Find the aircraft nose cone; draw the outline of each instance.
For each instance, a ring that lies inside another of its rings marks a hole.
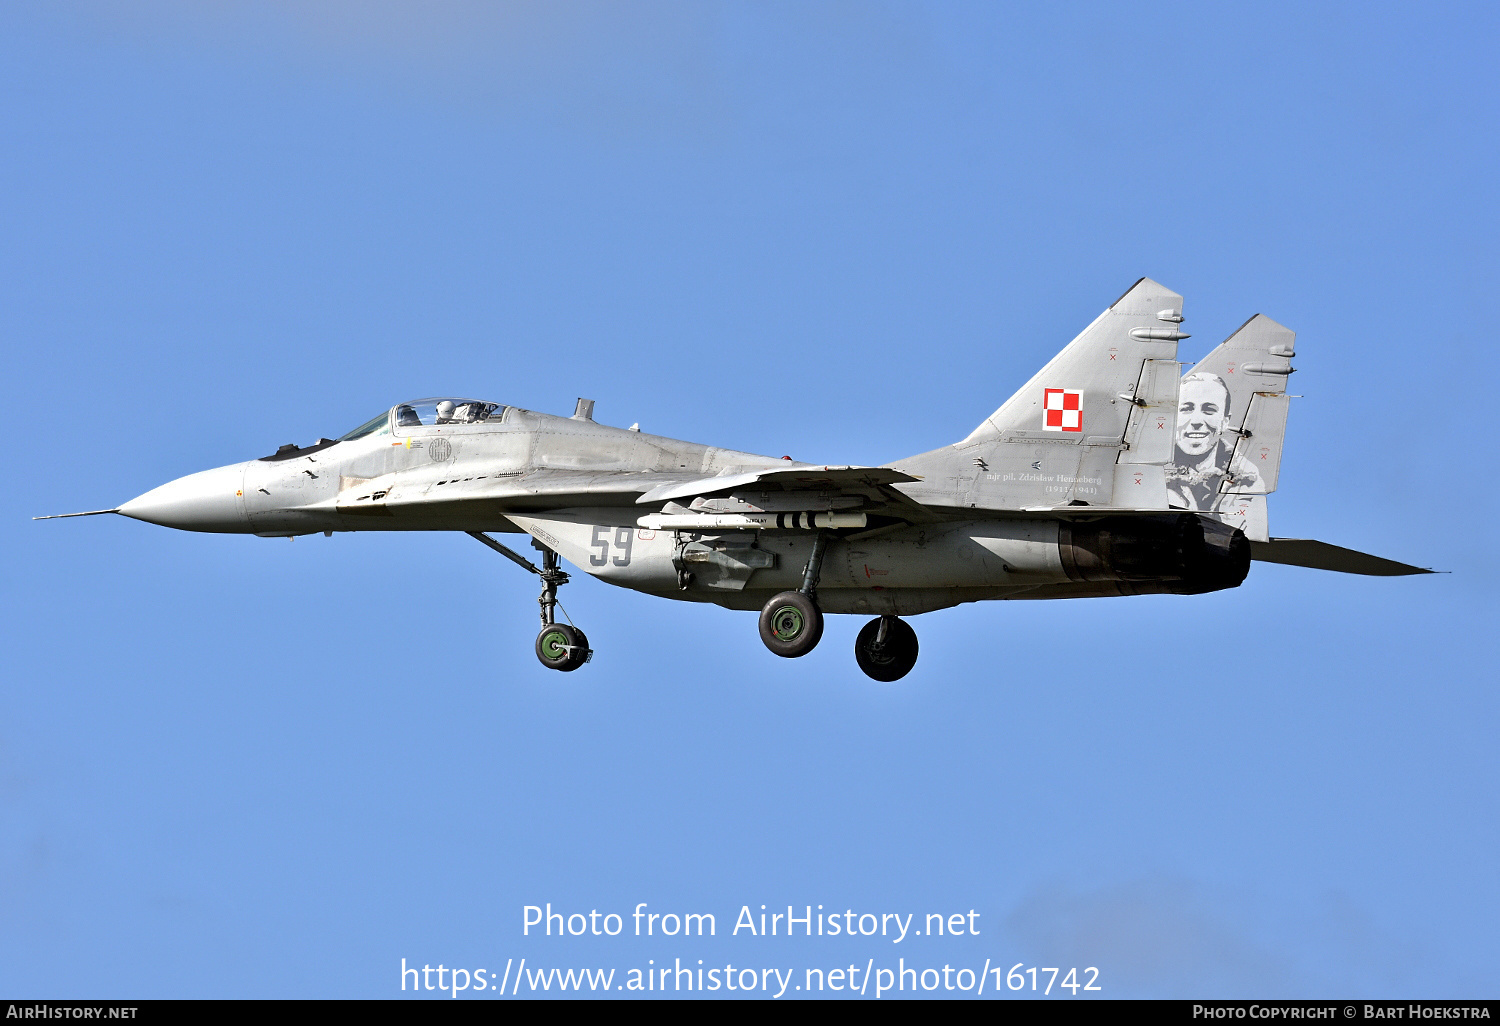
[[[245,469],[245,464],[237,464],[188,475],[158,487],[124,504],[118,512],[134,519],[176,529],[207,532],[244,532],[249,530],[241,494]]]

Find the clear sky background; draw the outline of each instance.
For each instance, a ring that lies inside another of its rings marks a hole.
[[[648,960],[744,966],[1097,966],[1111,996],[1500,996],[1500,837],[1495,558],[1496,9],[1488,4],[1062,5],[835,3],[158,3],[10,3],[0,9],[0,381],[8,423],[0,705],[0,993],[34,997],[395,996],[407,964],[645,967]],[[1189,362],[1261,311],[1299,332],[1295,404],[1270,526],[1453,573],[1379,580],[1257,564],[1241,589],[1207,596],[976,605],[916,617],[922,661],[897,685],[869,682],[851,658],[859,618],[835,617],[813,655],[785,662],[762,648],[753,615],[654,600],[576,575],[562,599],[598,654],[569,676],[537,664],[535,581],[461,535],[347,535],[281,540],[185,534],[115,517],[33,523],[29,516],[114,506],[174,477],[342,433],[404,398],[457,393],[562,414],[587,395],[604,423],[811,462],[880,463],[958,440],[1141,275],[1184,294]],[[727,937],[741,905],[906,913],[979,911],[980,937],[873,940]],[[716,938],[522,938],[523,905],[715,913]]]

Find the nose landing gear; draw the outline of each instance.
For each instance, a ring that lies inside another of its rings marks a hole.
[[[535,649],[538,658],[545,667],[565,672],[574,670],[591,660],[593,653],[584,632],[572,625],[556,623],[554,614],[557,606],[557,589],[569,581],[569,575],[561,570],[557,553],[534,539],[532,545],[542,552],[543,564],[540,568],[482,532],[468,532],[472,537],[541,578],[542,589],[539,601],[542,628],[536,640]]]
[[[554,618],[558,587],[568,582],[570,576],[559,568],[559,558],[556,552],[534,541],[534,545],[542,551],[543,565],[539,573],[543,583],[539,600],[542,628],[537,638],[535,648],[537,656],[544,666],[564,672],[575,670],[590,660],[593,653],[584,632],[569,624],[557,624]]]
[[[869,622],[860,630],[855,643],[855,656],[860,669],[868,676],[878,681],[893,682],[905,676],[914,666],[917,660],[919,647],[916,633],[906,622],[894,616],[882,616]]]

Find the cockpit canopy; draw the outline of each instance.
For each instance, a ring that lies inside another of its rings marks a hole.
[[[472,424],[484,422],[491,419],[499,420],[503,417],[504,407],[498,404],[468,399],[425,399],[401,404],[394,409],[394,422],[397,427],[431,426],[449,424]]]
[[[351,441],[378,434],[389,434],[393,427],[402,428],[449,425],[468,425],[499,422],[503,417],[507,407],[495,403],[459,398],[430,398],[403,403],[345,434],[338,441]]]
[[[390,430],[390,411],[386,411],[362,425],[341,436],[338,441],[352,441],[376,434],[388,434]]]

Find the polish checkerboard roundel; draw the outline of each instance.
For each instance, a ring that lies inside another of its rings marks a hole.
[[[1049,431],[1082,432],[1082,401],[1083,391],[1079,389],[1047,388],[1044,391],[1044,412],[1043,429]]]

